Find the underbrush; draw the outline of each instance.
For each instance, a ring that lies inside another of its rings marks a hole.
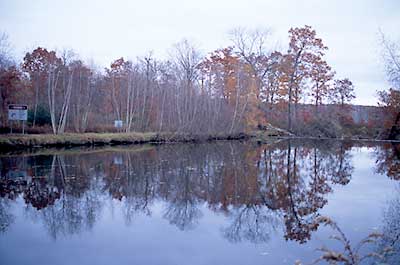
[[[384,139],[384,134],[381,128],[372,127],[364,124],[344,123],[346,124],[341,123],[337,120],[320,118],[312,120],[307,123],[298,123],[294,124],[293,128],[293,132],[296,136],[305,137],[333,138],[341,138],[364,139]]]

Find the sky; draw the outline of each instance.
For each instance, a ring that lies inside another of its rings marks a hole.
[[[7,33],[13,48],[14,57],[21,61],[25,53],[39,46],[57,50],[72,49],[84,60],[98,64],[101,68],[109,66],[110,62],[121,57],[131,59],[147,55],[151,50],[156,58],[167,58],[172,45],[183,39],[187,39],[195,43],[204,54],[232,44],[228,32],[237,26],[251,29],[268,28],[272,31],[268,44],[271,48],[286,50],[288,41],[288,30],[292,27],[312,26],[329,49],[325,58],[336,72],[336,78],[349,78],[355,86],[356,99],[353,103],[367,105],[377,105],[376,91],[389,88],[384,72],[378,33],[380,28],[389,38],[400,41],[400,0],[273,0],[203,0],[199,1],[179,0],[124,0],[98,0],[94,1],[74,0],[63,1],[51,0],[0,0],[0,31]]]

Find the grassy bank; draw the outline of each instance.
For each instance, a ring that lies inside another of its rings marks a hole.
[[[11,149],[45,147],[60,147],[83,146],[99,146],[110,145],[133,144],[154,143],[177,142],[198,142],[216,140],[232,140],[247,139],[254,136],[247,134],[217,134],[203,135],[183,134],[161,133],[84,133],[82,134],[70,134],[54,135],[50,134],[28,135],[20,135],[15,134],[11,135],[4,135],[0,136],[0,147],[1,151],[6,151]]]
[[[153,133],[155,132],[141,133],[136,132],[128,133],[69,133],[57,135],[51,134],[31,134],[27,135],[17,134],[0,135],[0,152],[6,152],[19,149],[51,147],[60,147],[87,146],[105,146],[120,145],[135,144],[154,143],[195,142],[202,142],[220,140],[239,140],[252,139],[258,142],[268,141],[271,136],[291,136],[291,134],[281,129],[269,125],[262,129],[248,133],[238,133],[230,134],[226,133],[214,134],[198,134],[176,133]]]

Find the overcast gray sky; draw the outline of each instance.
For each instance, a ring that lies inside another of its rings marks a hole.
[[[131,58],[144,55],[153,50],[156,57],[165,58],[167,51],[173,44],[184,38],[194,41],[204,54],[230,44],[228,31],[235,27],[261,28],[265,27],[272,28],[271,45],[286,49],[289,28],[311,25],[329,48],[327,59],[337,73],[337,78],[349,77],[356,86],[357,99],[354,103],[372,105],[376,104],[376,90],[388,88],[379,54],[378,28],[394,39],[400,39],[400,0],[340,0],[335,1],[311,0],[298,1],[292,0],[254,0],[250,1],[222,0],[204,0],[200,1],[178,0],[141,0],[86,1],[74,0],[63,1],[49,0],[0,0],[0,31],[6,31],[14,48],[14,56],[20,60],[26,52],[40,46],[52,49],[72,48],[85,60],[92,59],[102,67],[108,66],[112,60],[120,57]]]

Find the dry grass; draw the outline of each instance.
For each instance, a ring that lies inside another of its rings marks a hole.
[[[331,228],[336,234],[332,235],[330,238],[334,240],[338,241],[342,244],[343,250],[341,251],[333,250],[325,246],[319,248],[316,250],[322,253],[320,257],[311,264],[319,264],[324,261],[325,262],[332,265],[338,264],[351,265],[359,265],[363,264],[364,260],[372,258],[382,263],[373,263],[376,264],[385,264],[386,255],[392,252],[393,248],[389,246],[384,248],[378,252],[371,251],[366,254],[361,254],[361,249],[365,246],[369,244],[376,245],[379,239],[383,238],[383,234],[377,233],[372,233],[367,236],[357,244],[354,247],[351,243],[337,223],[328,217],[324,216],[319,216],[312,225],[313,226],[318,227],[319,225],[323,225]],[[301,261],[296,261],[294,265],[302,265]]]
[[[79,134],[73,133],[69,133],[57,135],[50,134],[28,135],[20,135],[15,134],[11,135],[0,135],[0,150],[4,151],[22,148],[49,147],[61,147],[84,146],[96,146],[109,145],[132,144],[154,143],[175,142],[197,142],[215,140],[229,140],[250,138],[250,135],[242,134],[221,134],[199,135],[187,134],[165,133],[155,133],[151,132],[145,133],[133,133],[85,133]]]
[[[84,146],[96,146],[109,145],[132,144],[154,143],[175,142],[200,142],[218,140],[228,140],[253,139],[259,142],[268,142],[273,137],[286,137],[291,135],[285,131],[271,126],[267,126],[261,130],[255,131],[248,133],[238,133],[230,134],[226,133],[210,134],[171,133],[159,133],[151,132],[141,133],[137,132],[127,133],[68,133],[56,135],[52,134],[31,134],[27,135],[17,134],[0,135],[0,151],[6,151],[24,148],[47,147],[61,147]]]
[[[154,133],[131,133],[127,134],[117,133],[114,134],[110,133],[103,134],[93,133],[86,133],[84,134],[66,134],[56,135],[50,134],[28,135],[8,135],[0,137],[0,147],[8,147],[6,146],[14,147],[23,146],[27,147],[44,146],[64,146],[87,145],[103,145],[117,143],[127,142],[131,143],[148,142],[154,139],[158,135]]]

